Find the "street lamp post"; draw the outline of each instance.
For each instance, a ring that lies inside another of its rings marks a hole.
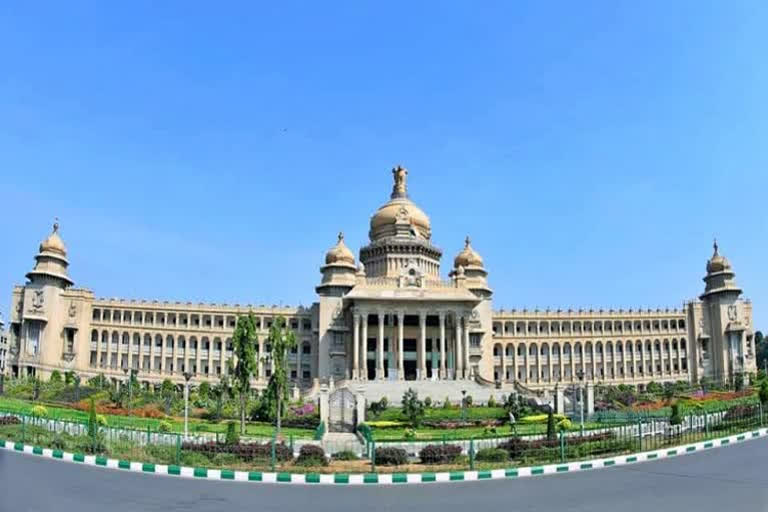
[[[461,416],[462,421],[465,421],[467,413],[466,408],[467,404],[466,403],[466,390],[463,389],[461,392],[462,394],[462,401],[461,405],[462,409]]]
[[[583,388],[582,383],[584,376],[584,372],[581,368],[577,372],[577,376],[579,380],[578,396],[580,416],[580,426],[582,434],[584,429],[584,410],[582,388]]]
[[[193,375],[191,372],[184,372],[183,375],[185,379],[184,396],[184,434],[185,440],[188,436],[188,412],[189,390],[189,382]]]

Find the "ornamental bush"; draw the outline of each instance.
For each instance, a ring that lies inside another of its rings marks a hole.
[[[482,462],[506,462],[509,458],[508,452],[503,449],[499,448],[485,448],[478,451],[475,456],[475,460]]]
[[[376,448],[375,455],[375,460],[377,464],[384,465],[403,465],[408,462],[407,453],[405,449],[393,447],[382,447],[380,448]]]
[[[31,412],[32,416],[36,417],[37,418],[43,418],[47,417],[48,413],[47,408],[41,405],[37,405],[32,408]]]
[[[497,448],[507,451],[511,459],[516,459],[530,451],[545,448],[557,448],[560,441],[556,438],[552,440],[542,439],[528,441],[524,440],[519,437],[512,437],[498,445]],[[614,432],[601,432],[603,433],[581,436],[568,436],[566,439],[566,444],[569,449],[590,443],[603,444],[607,450],[611,444],[605,441],[613,440],[617,437]]]
[[[303,466],[324,466],[329,465],[323,449],[321,446],[306,444],[301,447],[299,454],[295,462],[296,465]]]
[[[172,423],[166,420],[163,420],[159,422],[158,427],[158,431],[161,432],[170,432],[172,429]]]
[[[431,444],[424,447],[419,453],[420,460],[424,464],[446,464],[454,462],[461,454],[462,450],[461,446],[453,444],[448,444],[444,445],[438,444]]]
[[[21,420],[15,416],[5,415],[7,416],[4,416],[0,417],[0,426],[13,425],[20,424]]]

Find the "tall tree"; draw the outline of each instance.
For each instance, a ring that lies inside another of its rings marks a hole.
[[[247,401],[251,388],[251,379],[256,370],[255,348],[257,343],[256,324],[254,315],[250,312],[246,315],[238,317],[232,340],[236,362],[231,369],[234,380],[234,388],[239,398],[240,418],[240,434],[245,435],[245,424]]]
[[[287,328],[284,317],[278,317],[270,329],[268,341],[271,347],[271,357],[273,364],[273,368],[268,387],[269,393],[275,404],[276,422],[276,432],[279,436],[281,429],[281,419],[283,408],[283,404],[287,397],[288,372],[287,367],[287,360],[290,350],[294,348],[297,344],[294,332]]]

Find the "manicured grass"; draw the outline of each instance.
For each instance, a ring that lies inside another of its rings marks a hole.
[[[130,429],[145,430],[149,428],[154,431],[158,430],[159,423],[164,420],[117,415],[106,415],[108,426]],[[48,418],[52,419],[85,423],[88,419],[88,414],[84,411],[55,405],[43,404],[48,412]],[[13,412],[23,414],[31,414],[32,408],[40,403],[33,403],[22,400],[0,397],[0,416],[4,412]],[[226,433],[228,419],[217,423],[193,419],[189,419],[189,429],[192,434],[197,432]],[[248,422],[246,426],[246,436],[263,437],[267,438],[273,436],[274,426],[268,423]],[[315,429],[289,428],[285,427],[281,429],[284,436],[292,436],[296,439],[313,439]],[[183,418],[168,417],[165,421],[170,423],[172,432],[182,433],[184,429]]]

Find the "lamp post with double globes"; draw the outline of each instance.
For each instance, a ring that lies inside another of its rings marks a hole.
[[[189,385],[189,380],[193,377],[193,373],[189,372],[184,372],[183,375],[185,379],[184,396],[184,436],[186,440],[188,436],[188,417]]]

